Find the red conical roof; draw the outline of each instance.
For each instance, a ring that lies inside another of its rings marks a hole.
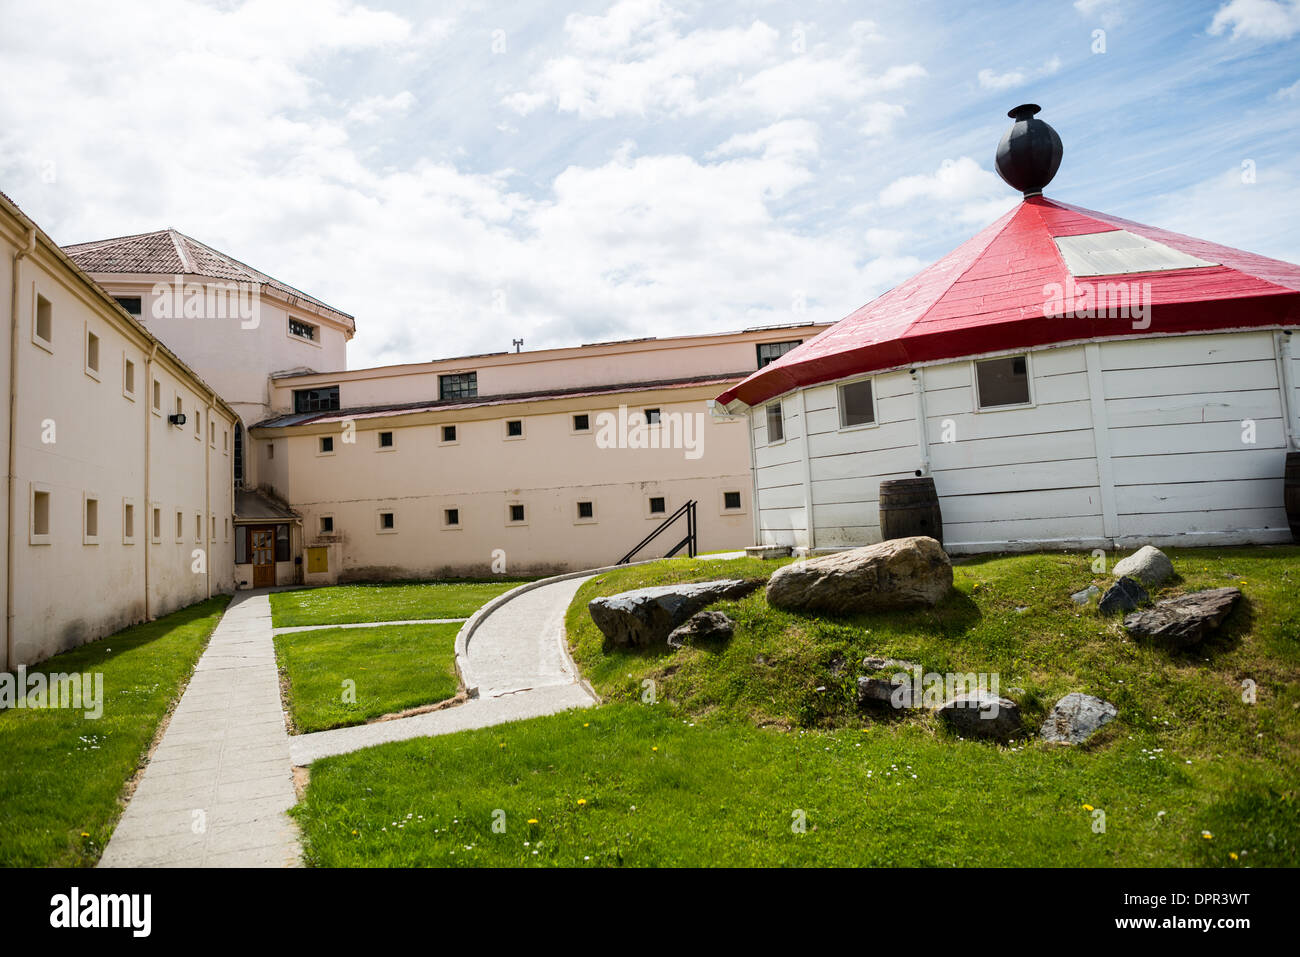
[[[724,392],[717,401],[735,412],[798,388],[854,375],[960,357],[1094,339],[1300,324],[1300,266],[1237,250],[1036,196],[1029,198],[942,259]],[[1146,328],[1135,328],[1134,317],[1082,318],[1045,315],[1051,284],[1067,289],[1071,282],[1079,289],[1117,283],[1148,285]],[[1057,239],[1072,250],[1075,274],[1068,268]],[[1068,239],[1081,236],[1099,236],[1099,241]],[[1080,267],[1092,255],[1093,268]]]

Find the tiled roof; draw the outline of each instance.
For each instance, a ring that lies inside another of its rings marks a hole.
[[[934,264],[720,394],[718,402],[736,412],[792,390],[853,375],[966,356],[1104,338],[1300,324],[1300,266],[1226,247],[1034,195]],[[1150,328],[1144,329],[1125,316],[1070,318],[1045,315],[1048,287],[1070,288],[1075,281],[1062,256],[1061,239],[1112,233],[1117,238],[1093,243],[1114,246],[1108,257],[1124,271],[1104,275],[1091,270],[1076,287],[1099,282],[1149,285]]]
[[[680,379],[645,381],[479,397],[467,399],[429,400],[410,403],[360,407],[327,411],[283,414],[257,423],[249,428],[276,428],[333,422],[348,419],[376,418],[433,411],[464,409],[506,404],[664,389],[689,388],[695,386],[713,386],[737,381],[747,375],[743,370],[729,374],[711,375]]]
[[[65,253],[85,271],[91,273],[190,275],[222,280],[258,283],[275,289],[289,297],[313,303],[350,321],[351,316],[234,258],[171,228],[165,230],[63,246]]]

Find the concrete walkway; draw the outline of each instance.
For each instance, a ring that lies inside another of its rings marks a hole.
[[[290,866],[300,862],[296,827],[285,813],[296,801],[271,631],[271,613],[266,591],[236,593],[215,630],[191,680],[100,861],[100,867],[174,866]]]
[[[580,680],[567,652],[563,617],[577,589],[591,576],[587,575],[520,589],[486,604],[465,627],[472,632],[463,644],[459,640],[457,661],[466,687],[477,691],[477,696],[456,707],[399,719],[290,737],[289,749],[293,765],[306,765],[317,759],[388,742],[473,729],[595,704],[597,699]]]

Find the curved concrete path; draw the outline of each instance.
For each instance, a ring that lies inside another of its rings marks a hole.
[[[466,623],[457,639],[457,661],[465,686],[478,694],[459,706],[393,720],[290,737],[289,749],[292,765],[306,765],[318,759],[384,743],[484,727],[596,704],[597,698],[580,679],[567,651],[563,617],[577,590],[594,572],[539,584],[523,585],[486,604]]]

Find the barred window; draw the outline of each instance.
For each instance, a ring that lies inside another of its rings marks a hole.
[[[316,337],[317,328],[313,325],[291,317],[289,320],[289,331],[291,335],[312,341],[315,341]]]
[[[339,386],[327,387],[294,391],[294,411],[297,413],[338,410],[340,406]]]
[[[439,398],[442,400],[477,397],[477,372],[443,375],[439,375]]]

